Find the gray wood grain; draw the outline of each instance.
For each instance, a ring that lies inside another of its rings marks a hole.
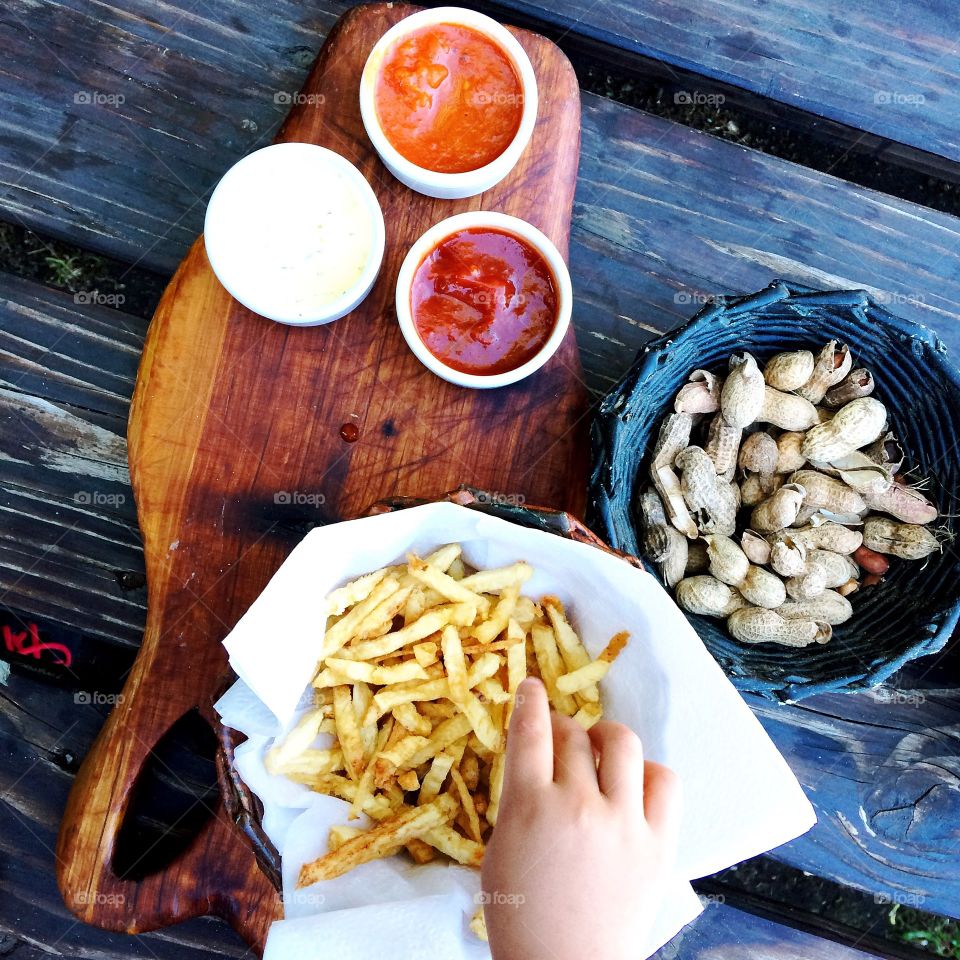
[[[711,0],[612,0],[586,5],[570,0],[498,0],[501,7],[604,45],[738,87],[752,93],[955,161],[960,159],[960,144],[955,119],[960,106],[957,79],[957,40],[953,6],[940,2],[905,3],[901,0],[848,0],[841,6],[817,0],[732,1],[721,4]],[[678,91],[689,98],[707,95],[707,91],[694,88]]]

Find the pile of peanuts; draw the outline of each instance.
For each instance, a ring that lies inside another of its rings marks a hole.
[[[798,647],[830,641],[833,627],[848,620],[854,611],[847,597],[857,589],[877,584],[890,567],[887,555],[914,561],[941,549],[941,539],[926,526],[938,517],[938,510],[916,487],[905,483],[900,474],[905,454],[888,427],[886,407],[872,396],[875,381],[867,368],[854,369],[849,347],[830,340],[816,356],[810,349],[778,353],[761,369],[749,353],[732,355],[726,376],[696,369],[675,398],[674,411],[663,420],[650,463],[651,486],[639,492],[642,546],[686,611],[725,619],[731,636],[744,643],[775,643]],[[690,443],[700,432],[703,444]]]

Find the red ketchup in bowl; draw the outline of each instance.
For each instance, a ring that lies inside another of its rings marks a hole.
[[[410,296],[410,308],[417,334],[431,354],[451,369],[467,374],[488,375],[514,370],[533,358],[549,340],[558,319],[558,296],[556,282],[549,264],[530,243],[511,233],[495,229],[475,228],[455,232],[438,243],[422,260],[414,273]]]

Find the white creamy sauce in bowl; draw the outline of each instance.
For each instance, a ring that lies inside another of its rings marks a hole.
[[[376,280],[384,250],[384,219],[372,189],[357,169],[339,154],[311,144],[287,143],[268,147],[249,155],[229,170],[216,188],[206,211],[205,238],[207,253],[217,278],[232,295],[252,311],[281,322],[302,325],[325,323],[343,316],[363,300]]]

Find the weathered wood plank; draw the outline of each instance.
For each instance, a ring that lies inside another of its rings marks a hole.
[[[787,863],[874,894],[883,903],[902,903],[931,912],[960,917],[960,701],[956,681],[960,652],[956,651],[940,659],[953,680],[949,687],[931,688],[922,677],[929,657],[916,663],[885,687],[855,697],[834,695],[812,698],[798,707],[782,707],[752,696],[746,698],[786,757],[817,808],[819,823],[811,833],[778,849],[773,856]]]
[[[956,354],[960,349],[960,275],[954,253],[960,241],[960,219],[848,184],[839,180],[591,96],[584,96],[582,155],[570,260],[578,306],[574,314],[590,389],[607,391],[630,365],[634,354],[652,335],[673,328],[696,312],[711,293],[744,293],[760,289],[776,276],[826,288],[863,287],[869,289],[892,311],[932,327]]]
[[[898,0],[849,0],[840,8],[823,0],[770,0],[764,3],[742,0],[719,3],[714,0],[643,0],[611,0],[586,6],[572,0],[497,0],[500,7],[594,41],[751,91],[756,94],[955,161],[960,160],[960,141],[955,120],[960,106],[956,32],[952,6],[942,3],[905,4]],[[689,98],[706,95],[704,90],[683,90]]]
[[[81,407],[114,419],[111,425],[117,434],[124,437],[126,417],[148,322],[118,309],[100,305],[97,291],[83,291],[75,295],[50,289],[8,274],[0,275],[0,387],[56,403]]]
[[[0,873],[0,934],[43,946],[43,955],[110,960],[145,957],[160,960],[211,956],[242,957],[247,950],[224,924],[194,921],[141,937],[127,937],[107,933],[76,922],[65,908],[53,881],[54,837],[75,770],[104,720],[107,707],[76,702],[85,695],[114,696],[121,686],[112,677],[98,690],[85,689],[78,699],[75,692],[34,680],[15,671],[0,688],[0,852],[5,867]],[[876,954],[862,952],[726,906],[721,895],[710,897],[704,916],[658,953],[659,960],[718,960],[722,957],[753,958],[814,956],[835,960],[855,960]],[[34,960],[32,952],[19,948],[11,956]]]
[[[270,141],[329,29],[348,4],[319,0],[302,4],[289,0],[271,4],[268,16],[257,3],[214,0],[199,7],[185,0],[159,5],[140,0],[116,4],[14,0],[0,8],[0,44],[7,66],[0,73],[0,191],[5,216],[95,249],[170,272],[198,231],[207,194],[230,161]],[[131,150],[139,160],[130,165]]]
[[[147,322],[98,305],[76,304],[70,295],[45,289],[31,282],[3,275],[0,279],[0,480],[0,597],[9,605],[124,644],[139,645],[145,617],[142,548],[127,467],[126,418]]]
[[[73,692],[12,674],[0,688],[0,918],[0,955],[31,960],[35,957],[66,956],[91,960],[127,960],[133,958],[164,960],[199,960],[215,956],[240,958],[248,955],[247,949],[225,924],[215,921],[193,921],[159,933],[133,937],[108,933],[78,923],[64,904],[54,881],[54,848],[61,815],[79,758],[88,750],[103,721],[106,708],[76,703]]]
[[[655,954],[653,960],[804,960],[815,957],[819,960],[864,960],[869,957],[902,955],[901,951],[875,953],[840,944],[746,912],[714,900],[707,903],[704,911],[697,920]]]

